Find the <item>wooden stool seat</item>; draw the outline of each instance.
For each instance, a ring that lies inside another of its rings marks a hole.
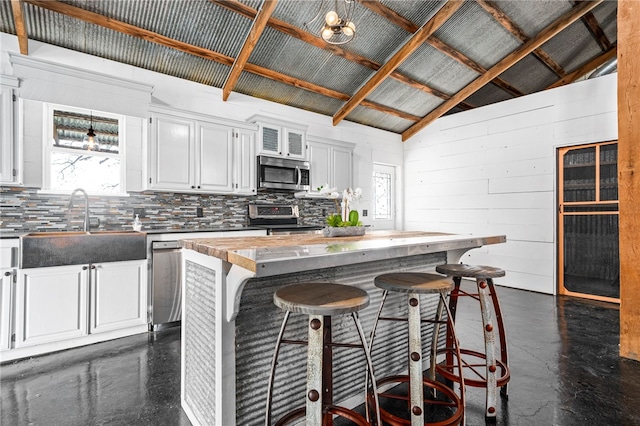
[[[456,341],[453,321],[445,298],[454,287],[454,283],[451,278],[436,274],[417,272],[401,272],[378,275],[374,280],[374,284],[384,291],[370,338],[370,352],[372,352],[376,331],[379,321],[406,321],[408,328],[408,352],[406,358],[408,374],[393,375],[378,379],[377,384],[380,389],[388,389],[377,394],[380,400],[389,401],[389,408],[381,403],[380,414],[384,425],[399,426],[419,425],[450,426],[464,423],[465,404],[463,371],[461,354]],[[456,355],[459,388],[457,394],[454,388],[436,380],[436,358],[440,325],[447,326],[447,335],[453,338],[450,348]],[[383,315],[386,300],[390,291],[407,295],[402,310],[406,309],[406,316],[391,316]],[[424,357],[422,339],[422,323],[433,323],[431,347],[429,353],[430,373],[428,378],[423,375]],[[439,303],[434,320],[421,316],[421,296],[437,295]],[[397,390],[406,388],[406,392]],[[398,404],[399,400],[407,403]],[[445,309],[447,314],[443,316]]]
[[[505,271],[499,268],[489,266],[479,265],[455,264],[446,264],[444,265],[440,265],[436,267],[436,271],[440,273],[451,277],[482,278],[486,279],[504,277],[505,275]]]
[[[450,292],[454,287],[453,281],[449,278],[438,275],[426,273],[420,273],[413,272],[409,273],[392,273],[380,275],[376,277],[374,282],[377,287],[386,290],[403,293],[408,293],[431,294],[445,292]]]
[[[345,285],[330,283],[303,283],[283,287],[277,290],[273,295],[274,304],[280,308],[286,311],[311,315],[321,315],[326,316],[346,314],[359,311],[369,305],[369,297],[366,291],[355,287]]]
[[[499,268],[481,265],[453,264],[445,264],[436,267],[436,271],[453,278],[454,288],[449,296],[449,308],[455,321],[458,299],[464,296],[468,296],[478,301],[483,325],[484,353],[464,348],[460,348],[465,366],[464,383],[469,386],[486,388],[485,418],[490,419],[496,418],[497,402],[497,388],[503,397],[508,398],[508,389],[507,384],[510,379],[506,333],[501,309],[497,293],[492,278],[505,277],[505,271]],[[454,380],[455,368],[449,364],[453,357],[448,353],[446,363],[437,367],[439,373],[450,380]],[[477,293],[464,291],[460,286],[462,278],[472,278],[476,281]]]

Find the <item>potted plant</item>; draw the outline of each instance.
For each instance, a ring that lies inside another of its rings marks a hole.
[[[346,188],[343,192],[343,196],[340,205],[336,202],[338,213],[330,215],[326,218],[327,227],[323,231],[323,235],[326,237],[349,236],[355,236],[364,235],[365,228],[359,218],[359,214],[357,210],[351,210],[350,206],[352,202],[359,200],[361,198],[362,192],[359,187],[354,190],[350,188]]]

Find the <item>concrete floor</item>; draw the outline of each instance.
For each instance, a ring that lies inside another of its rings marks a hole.
[[[508,401],[503,400],[498,409],[497,425],[640,425],[640,363],[618,357],[619,327],[618,306],[563,297],[556,297],[506,288],[499,288],[508,333],[511,376]],[[82,426],[89,425],[191,425],[180,406],[180,328],[174,328],[0,365],[1,412],[0,425]],[[459,306],[457,327],[459,338],[468,346],[474,346],[482,340],[471,337],[480,322],[463,298]],[[476,388],[468,388],[467,425],[484,425],[484,392]]]

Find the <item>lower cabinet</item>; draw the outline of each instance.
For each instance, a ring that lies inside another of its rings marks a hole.
[[[10,349],[11,345],[12,323],[13,301],[13,278],[15,275],[15,270],[11,268],[0,268],[0,340],[0,351],[4,351]]]
[[[38,353],[95,342],[121,336],[115,335],[107,336],[103,333],[139,327],[136,332],[146,331],[147,271],[147,260],[142,260],[83,265],[62,266],[19,270],[15,299],[15,349],[44,345]],[[46,345],[56,343],[55,347]],[[130,332],[121,335],[134,334]]]

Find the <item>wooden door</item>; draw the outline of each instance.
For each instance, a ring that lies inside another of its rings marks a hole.
[[[620,298],[619,259],[617,148],[617,142],[607,142],[560,149],[558,157],[559,184],[558,251],[559,266],[558,271],[559,293],[564,294],[618,303]]]

